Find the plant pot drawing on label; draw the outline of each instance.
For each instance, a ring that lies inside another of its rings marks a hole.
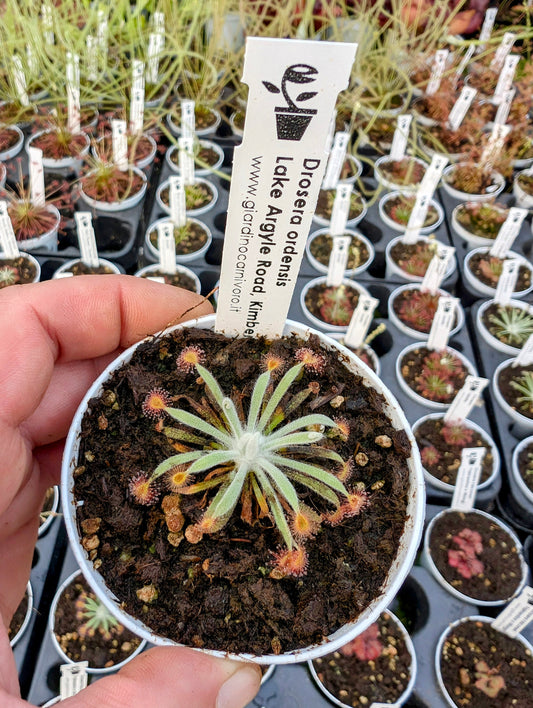
[[[314,91],[300,93],[293,101],[289,94],[287,84],[301,84],[313,82],[318,71],[313,67],[306,64],[293,64],[286,69],[281,80],[281,89],[269,82],[263,81],[264,85],[270,93],[282,93],[287,105],[275,107],[276,118],[277,136],[279,140],[300,141],[304,134],[313,116],[317,113],[317,109],[301,108],[296,103],[307,101],[318,94]]]

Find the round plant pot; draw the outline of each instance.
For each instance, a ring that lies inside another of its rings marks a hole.
[[[81,263],[81,259],[78,258],[69,260],[64,263],[56,270],[52,276],[52,279],[57,279],[67,277],[74,277],[74,273],[70,273],[69,269],[76,264]],[[113,274],[119,274],[124,273],[124,270],[116,264],[103,258],[99,258],[99,265],[111,269]]]
[[[491,305],[496,304],[494,300],[487,300],[481,304],[476,313],[476,324],[477,330],[485,341],[492,348],[512,356],[516,356],[521,348],[516,347],[503,343],[488,330],[483,321],[483,316],[486,311]],[[510,300],[508,304],[513,307],[528,311],[533,315],[533,312],[530,304],[519,300]]]
[[[484,296],[494,298],[496,292],[496,288],[491,287],[481,281],[475,276],[470,267],[469,263],[474,254],[481,253],[487,253],[489,249],[486,247],[478,247],[468,252],[465,257],[463,271],[464,277],[472,289]],[[520,298],[530,293],[533,289],[533,269],[529,261],[520,254],[513,251],[508,251],[507,258],[511,258],[518,259],[522,265],[528,269],[531,273],[531,285],[527,288],[521,291],[517,291],[513,292],[513,298]]]
[[[18,126],[14,125],[0,125],[0,130],[8,130],[17,136],[17,139],[13,146],[1,152],[0,153],[0,162],[5,162],[13,158],[20,153],[24,144],[24,135],[22,131]]]
[[[217,171],[221,168],[224,160],[224,153],[221,147],[214,142],[206,140],[199,140],[200,147],[201,147],[210,149],[217,153],[218,158],[215,164],[209,167],[202,168],[195,166],[195,176],[205,176]],[[166,163],[173,173],[180,174],[180,167],[171,158],[179,153],[179,145],[172,145],[167,151],[165,155]]]
[[[361,162],[354,156],[348,153],[347,153],[345,157],[345,165],[347,162],[350,168],[351,175],[345,178],[339,179],[338,184],[354,184],[361,175],[363,170],[363,166]]]
[[[346,228],[353,227],[363,220],[367,212],[367,206],[364,198],[360,195],[362,206],[361,212],[356,217],[351,219],[347,219],[346,224]],[[329,226],[332,220],[314,212],[313,217],[313,221],[320,226],[324,228]]]
[[[212,242],[212,235],[206,224],[199,220],[188,217],[186,223],[193,223],[199,225],[206,234],[206,241],[200,249],[186,254],[176,254],[176,263],[186,263],[203,257],[209,248]],[[154,222],[149,226],[145,234],[145,248],[150,256],[159,261],[159,249],[151,242],[150,235],[153,231],[157,229],[158,224],[170,222],[170,218],[166,217]]]
[[[517,207],[525,208],[530,210],[533,209],[533,195],[529,194],[521,185],[518,179],[520,175],[527,171],[522,171],[515,175],[513,183],[513,194],[515,198]]]
[[[376,389],[385,399],[385,413],[395,428],[405,430],[410,447],[411,455],[407,460],[409,471],[409,488],[407,494],[406,521],[398,545],[398,550],[380,592],[359,615],[355,620],[343,626],[319,643],[314,645],[277,654],[258,655],[247,653],[234,654],[214,649],[200,649],[214,655],[243,660],[251,660],[265,664],[291,664],[315,658],[335,650],[367,628],[390,603],[400,588],[414,561],[422,530],[424,511],[424,486],[417,447],[404,414],[398,403],[378,378],[345,350],[337,348],[334,342],[318,332],[288,320],[283,331],[284,336],[295,335],[307,340],[312,334],[319,337],[322,347],[334,353],[338,352],[349,371],[361,375],[366,385]],[[91,400],[108,388],[110,376],[131,359],[138,346],[152,340],[149,338],[127,349],[97,378],[83,399],[75,415],[68,437],[63,460],[61,489],[66,526],[75,557],[88,581],[99,599],[126,628],[130,629],[140,636],[158,645],[177,644],[166,637],[157,636],[144,623],[125,612],[117,599],[106,586],[102,575],[96,573],[81,543],[82,539],[75,514],[77,502],[74,493],[74,473],[80,451],[80,427]],[[212,315],[186,323],[201,329],[213,330],[216,317]],[[183,328],[184,324],[171,328],[169,333]]]
[[[505,187],[505,178],[499,173],[495,171],[492,172],[492,184],[484,194],[474,194],[462,191],[452,186],[449,181],[451,174],[455,168],[469,163],[458,163],[450,165],[444,169],[442,181],[442,186],[449,196],[461,202],[470,201],[484,201],[495,197],[501,193]]]
[[[357,239],[364,244],[369,254],[367,259],[360,266],[350,269],[348,267],[345,273],[347,277],[353,277],[366,271],[374,259],[375,253],[373,246],[369,240],[359,232],[349,229],[345,229],[343,236],[350,236]],[[314,257],[311,251],[311,244],[317,237],[329,234],[329,229],[323,228],[312,233],[309,237],[306,243],[306,254],[311,266],[320,273],[328,273],[328,266],[322,263]]]
[[[193,281],[195,286],[194,291],[199,294],[201,291],[201,284],[197,275],[190,269],[182,265],[177,265],[176,269],[178,273],[185,275]],[[150,279],[150,274],[155,273],[160,270],[160,264],[150,264],[136,271],[135,276],[138,277],[142,277]]]
[[[150,152],[143,158],[139,160],[136,160],[134,164],[137,169],[144,169],[152,164],[157,152],[157,144],[154,138],[149,133],[143,133],[142,138],[148,141],[150,145]],[[98,147],[105,139],[110,140],[110,137],[101,136],[96,142],[92,149],[93,155],[99,160],[107,162],[112,162],[112,154],[104,155],[100,155],[98,151]],[[128,159],[131,157],[128,154]]]
[[[24,619],[20,627],[14,636],[10,640],[10,645],[13,649],[19,641],[23,636],[28,627],[30,622],[33,609],[33,592],[31,584],[29,580],[26,587],[27,604],[27,608],[25,614]]]
[[[194,184],[204,185],[212,194],[212,199],[206,204],[197,208],[191,209],[187,209],[187,216],[199,216],[212,210],[217,202],[218,198],[218,191],[215,185],[210,180],[195,177]],[[158,187],[156,193],[156,200],[161,210],[162,210],[170,215],[170,208],[169,204],[166,204],[161,197],[161,193],[168,188],[170,183],[168,179],[162,182]]]
[[[382,168],[383,164],[391,161],[391,157],[387,155],[376,159],[374,167],[374,173],[377,180],[383,187],[389,191],[399,191],[404,193],[408,192],[416,192],[419,186],[419,181],[414,183],[405,185],[398,183],[387,177]],[[423,167],[425,171],[429,165],[417,157],[407,156],[412,162]]]
[[[38,537],[43,536],[48,530],[53,522],[57,512],[59,505],[59,487],[56,485],[50,489],[52,489],[52,497],[50,509],[48,511],[48,515],[45,519],[44,522],[40,523],[38,531]]]
[[[328,330],[333,332],[344,333],[347,331],[348,325],[344,326],[331,324],[318,318],[310,312],[306,304],[306,296],[309,290],[315,286],[325,284],[327,279],[325,275],[309,281],[302,289],[300,295],[300,305],[304,314],[313,326]],[[342,284],[354,289],[360,294],[369,295],[368,291],[364,287],[352,280],[344,278]]]
[[[515,359],[507,359],[500,363],[496,368],[493,375],[492,384],[495,399],[501,408],[513,421],[513,432],[519,437],[530,436],[533,432],[533,418],[529,418],[516,410],[506,401],[501,392],[499,386],[499,375],[503,370],[512,365]]]
[[[386,204],[390,201],[406,193],[397,190],[386,194],[380,199],[378,205],[380,217],[384,224],[395,231],[404,233],[407,229],[407,225],[403,225],[393,220],[386,212]],[[430,207],[435,209],[437,213],[437,220],[432,224],[428,226],[422,226],[419,231],[422,234],[430,233],[438,228],[441,224],[444,218],[444,212],[441,206],[434,199],[430,199]]]
[[[469,622],[481,623],[489,625],[494,621],[494,618],[477,615],[472,615],[457,620],[446,627],[442,633],[438,641],[435,654],[435,670],[439,687],[443,697],[447,703],[451,708],[455,708],[459,705],[448,692],[443,679],[441,667],[441,658],[445,644],[449,634],[462,624]],[[519,643],[530,657],[533,653],[533,647],[523,636],[519,634],[511,641]],[[486,706],[499,704],[493,701],[489,702],[487,701]],[[509,663],[515,656],[514,651],[508,658]],[[501,635],[508,639],[505,635]],[[497,697],[493,700],[497,701]]]
[[[53,227],[45,233],[39,236],[21,241],[17,239],[19,246],[23,247],[25,251],[38,250],[43,250],[52,252],[56,252],[58,249],[58,236],[57,236],[61,218],[60,214],[56,207],[49,204],[46,206],[46,210],[53,215],[56,221]]]
[[[478,490],[489,487],[500,476],[500,455],[496,445],[490,436],[481,426],[470,420],[465,420],[465,425],[483,437],[488,443],[493,460],[492,472],[487,479],[477,485]],[[424,463],[422,463],[424,476],[426,483],[435,489],[446,492],[452,495],[455,489],[455,485],[444,482],[433,475],[424,467]],[[428,420],[437,420],[443,417],[443,413],[432,413],[421,417],[412,426],[414,434],[422,423]]]
[[[417,672],[417,662],[415,649],[410,636],[400,620],[391,612],[388,609],[385,614],[388,615],[396,627],[401,633],[408,652],[411,658],[411,663],[409,669],[409,680],[405,689],[400,696],[397,697],[393,704],[385,704],[380,702],[379,705],[387,705],[402,706],[407,700],[412,692],[415,684]],[[352,708],[353,704],[347,704],[328,690],[320,678],[313,661],[308,661],[308,668],[316,684],[320,690],[329,701],[340,708]],[[356,676],[357,667],[354,666],[352,675]],[[377,705],[374,701],[370,706]]]
[[[400,286],[390,293],[387,304],[389,321],[399,330],[408,336],[418,340],[426,340],[430,332],[423,332],[410,327],[399,318],[394,309],[394,302],[397,296],[401,293],[412,290],[421,290],[420,285],[413,283]],[[464,325],[465,320],[464,311],[459,301],[456,305],[456,315],[457,323],[450,333],[450,337],[453,337],[457,332],[461,330]],[[442,296],[449,296],[449,293],[442,289],[438,289],[438,294]]]
[[[85,139],[85,145],[77,155],[73,155],[57,159],[47,157],[43,154],[42,162],[44,169],[57,170],[73,170],[77,172],[81,168],[83,161],[83,157],[88,154],[90,147],[90,139],[84,132],[79,133]],[[29,156],[29,148],[34,146],[35,140],[44,135],[58,132],[52,129],[39,131],[31,136],[26,145],[26,151]]]
[[[426,398],[414,391],[407,383],[401,373],[401,363],[404,356],[410,352],[426,345],[422,342],[416,342],[405,347],[401,351],[397,356],[395,369],[396,371],[396,377],[402,391],[410,397],[414,401],[423,406],[442,411],[447,409],[450,404],[437,401],[433,401]],[[450,352],[462,362],[470,375],[477,376],[475,368],[465,356],[460,352],[449,346],[445,348],[445,352]]]
[[[485,600],[477,599],[459,591],[455,586],[448,582],[438,569],[432,556],[430,546],[431,534],[438,520],[452,513],[458,513],[451,509],[444,509],[435,516],[429,523],[425,533],[421,559],[422,564],[445,590],[462,601],[480,607],[495,607],[507,604],[523,590],[528,578],[528,567],[524,559],[522,546],[517,536],[507,525],[495,517],[483,511],[475,509],[467,513],[479,515],[496,525],[511,538],[513,543],[516,547],[521,568],[521,578],[514,592],[508,597],[496,600]]]
[[[418,110],[421,100],[423,94],[421,92],[416,99],[412,103],[410,109],[417,123],[418,123],[424,127],[431,128],[439,125],[439,121],[436,120],[425,115]]]
[[[50,609],[48,620],[48,630],[54,647],[58,654],[65,663],[71,664],[76,663],[64,652],[57,639],[55,633],[55,614],[61,596],[71,583],[75,581],[77,577],[81,575],[80,570],[76,570],[63,581],[55,593]],[[135,650],[124,660],[110,667],[95,667],[87,666],[85,671],[89,674],[100,675],[110,674],[118,670],[124,666],[135,657],[142,652],[146,645],[146,641],[143,639]]]
[[[494,243],[494,239],[486,238],[473,233],[460,223],[457,217],[459,210],[465,205],[461,204],[453,208],[452,217],[452,226],[455,232],[467,243],[469,247],[474,248],[484,246],[490,246]]]
[[[392,257],[391,252],[392,248],[398,243],[404,239],[404,234],[392,239],[387,243],[385,251],[385,257],[386,269],[385,278],[395,280],[399,279],[410,283],[423,281],[423,276],[413,275],[406,272],[396,263]],[[455,270],[456,266],[456,262],[455,258],[451,258],[445,275],[444,280],[451,276]],[[428,237],[422,235],[418,237],[417,242],[423,241],[429,244],[432,242]]]
[[[244,129],[242,128],[236,123],[238,116],[244,112],[241,110],[238,111],[235,111],[231,113],[229,120],[231,130],[234,135],[242,138],[244,134]]]
[[[118,212],[133,208],[143,199],[147,188],[147,178],[145,173],[137,167],[129,167],[130,170],[142,178],[142,185],[139,191],[118,202],[110,202],[94,199],[86,194],[83,189],[83,182],[80,183],[80,191],[83,199],[87,205],[99,211],[110,212]],[[91,174],[90,171],[87,176]]]
[[[371,368],[375,374],[375,375],[379,377],[381,373],[381,365],[379,357],[371,346],[363,342],[362,348],[371,360],[373,365]],[[339,347],[346,347],[353,355],[357,356],[354,350],[344,344],[344,333],[334,332],[329,332],[325,335],[333,339],[337,342]],[[368,366],[365,362],[361,360],[361,362],[364,366]]]
[[[221,116],[220,112],[213,108],[209,109],[214,116],[214,121],[212,125],[202,129],[195,129],[196,136],[201,137],[207,137],[215,134],[221,122]],[[166,117],[167,124],[173,134],[178,136],[181,135],[181,126],[174,121],[172,113],[168,113]]]
[[[529,504],[533,509],[533,492],[527,485],[519,471],[519,457],[523,449],[528,447],[533,441],[533,436],[529,436],[518,443],[513,452],[511,474],[521,492]]]
[[[31,254],[20,251],[19,256],[31,264],[35,270],[35,274],[31,282],[39,282],[41,274],[41,269],[39,261],[33,256]],[[14,259],[4,259],[2,253],[0,253],[0,290],[13,284],[18,284],[14,282],[10,283],[5,281],[9,279],[9,270],[7,276],[3,273],[3,269]]]

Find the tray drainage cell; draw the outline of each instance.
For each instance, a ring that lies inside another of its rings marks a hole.
[[[213,238],[212,242],[209,248],[204,257],[207,264],[215,266],[220,266],[222,261],[223,239],[219,238]]]
[[[383,237],[383,231],[375,224],[365,219],[364,219],[358,224],[358,228],[364,236],[365,236],[373,243],[378,243]]]
[[[422,587],[414,578],[408,576],[397,595],[391,606],[391,610],[401,621],[411,636],[421,630],[427,624],[429,617],[429,604],[425,590]]]
[[[375,318],[379,317],[386,318],[388,309],[387,305],[390,293],[390,287],[383,286],[378,284],[370,284],[367,288],[371,295],[379,300],[378,306],[374,316]]]
[[[198,276],[201,282],[201,291],[204,296],[211,292],[217,283],[219,279],[219,273],[216,271],[206,271],[199,272]]]
[[[60,670],[61,662],[54,663],[48,670],[46,677],[46,684],[50,691],[55,695],[59,694],[60,682]]]
[[[40,554],[38,549],[36,548],[35,548],[33,553],[32,562],[32,566],[30,567],[34,568],[39,562],[40,558]]]
[[[370,345],[375,352],[380,358],[389,352],[393,346],[393,338],[391,333],[387,329],[375,337],[372,341]],[[373,331],[378,324],[377,322],[373,322],[370,327],[369,334]]]
[[[216,229],[222,233],[226,233],[225,232],[227,221],[227,213],[226,211],[220,212],[214,217],[213,222]]]
[[[122,250],[131,238],[130,224],[115,217],[102,216],[98,216],[92,220],[97,244],[99,251],[105,251],[110,252]]]

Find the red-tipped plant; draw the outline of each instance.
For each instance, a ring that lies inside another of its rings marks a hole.
[[[340,653],[348,657],[355,656],[362,662],[374,661],[380,657],[383,651],[384,647],[379,638],[379,627],[377,623],[372,623],[365,631],[350,642],[339,649]]]

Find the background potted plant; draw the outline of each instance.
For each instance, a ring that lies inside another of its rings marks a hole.
[[[347,228],[342,235],[351,237],[346,272],[346,276],[352,277],[365,271],[372,263],[374,256],[374,249],[370,241],[359,232]],[[327,273],[330,256],[334,238],[330,235],[329,230],[327,228],[317,230],[310,235],[306,243],[306,254],[309,261],[316,270],[321,273]]]
[[[504,305],[498,303],[494,300],[487,300],[480,305],[476,313],[476,323],[477,329],[485,341],[494,349],[515,356],[533,332],[533,315],[530,304],[517,300],[512,300]]]
[[[419,284],[413,283],[400,286],[391,293],[387,301],[388,315],[390,322],[404,333],[416,339],[427,339],[438,305],[439,297],[448,295],[445,290],[439,289],[434,293],[427,290],[423,291]],[[464,326],[464,311],[458,302],[455,311],[455,322],[449,336],[453,336]]]
[[[490,255],[490,249],[485,247],[478,247],[468,252],[465,257],[463,271],[466,282],[477,292],[485,296],[494,297],[499,279],[502,273],[504,260],[512,259],[518,259],[520,263],[517,281],[512,295],[516,298],[525,297],[533,288],[533,283],[532,279],[533,269],[528,260],[518,253],[509,250],[504,259]]]
[[[327,278],[323,276],[309,281],[302,289],[300,296],[300,304],[305,315],[313,325],[339,332],[346,330],[355,309],[361,293],[368,294],[365,288],[359,284],[347,278],[343,279],[340,286],[328,286],[326,282]]]

